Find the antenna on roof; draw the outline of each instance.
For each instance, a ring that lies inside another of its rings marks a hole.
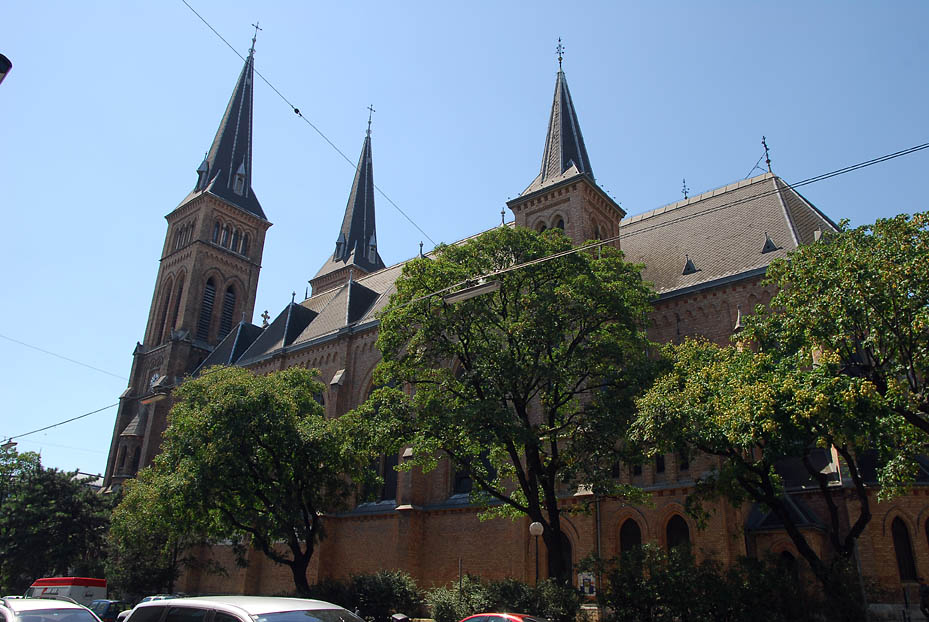
[[[558,55],[559,68],[559,72],[563,71],[562,70],[562,65],[563,55],[565,48],[562,43],[560,36],[558,39],[558,43],[556,47],[556,51]]]
[[[772,171],[771,166],[771,161],[769,155],[769,149],[766,143],[766,138],[764,135],[762,138],[762,143],[764,150],[766,166],[769,173],[773,172]]]
[[[682,193],[685,200],[688,199],[689,188],[688,188],[686,183],[686,179],[682,179]]]

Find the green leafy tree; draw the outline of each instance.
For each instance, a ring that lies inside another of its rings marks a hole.
[[[191,534],[202,529],[213,538],[230,539],[256,548],[273,561],[290,567],[297,593],[306,594],[309,590],[306,571],[317,543],[324,535],[324,513],[343,508],[353,489],[349,477],[366,467],[367,457],[355,451],[338,420],[327,420],[317,397],[323,389],[314,372],[296,367],[260,377],[240,368],[213,368],[179,386],[160,454],[154,461],[151,478],[157,490],[171,491],[165,498],[184,508]],[[144,510],[146,504],[140,503],[136,511]]]
[[[610,247],[572,253],[570,241],[557,231],[538,234],[528,230],[499,227],[461,245],[439,246],[433,258],[420,258],[407,263],[380,324],[378,344],[383,356],[374,380],[380,388],[354,415],[380,429],[385,437],[411,445],[413,457],[403,467],[433,468],[444,455],[459,473],[473,482],[472,497],[491,505],[491,514],[528,517],[543,524],[549,575],[565,581],[571,570],[564,557],[559,496],[584,483],[600,494],[622,493],[610,478],[616,447],[632,409],[632,399],[647,381],[650,369],[643,327],[651,296],[638,267],[624,262],[620,252]],[[433,292],[447,292],[484,275],[500,284],[499,291],[452,303]]]
[[[645,396],[638,401],[639,411],[630,436],[652,453],[682,448],[718,457],[717,470],[700,481],[695,494],[688,500],[696,515],[701,516],[703,500],[721,495],[739,504],[748,499],[771,509],[783,524],[787,533],[831,598],[848,599],[845,587],[838,579],[846,567],[853,565],[855,542],[871,519],[870,500],[860,461],[865,452],[875,452],[889,482],[895,478],[892,457],[911,430],[902,417],[891,410],[873,384],[866,379],[839,373],[841,362],[831,356],[822,355],[814,366],[811,353],[790,355],[776,349],[755,351],[734,347],[721,347],[699,339],[668,347],[673,369],[657,380]],[[825,530],[835,556],[821,557],[805,536],[784,490],[779,468],[790,457],[800,459],[821,497],[826,511]],[[858,509],[850,511],[846,523],[840,502],[847,490],[836,486],[815,460],[816,451],[835,450],[847,468]]]
[[[768,270],[768,280],[780,289],[751,336],[763,347],[795,350],[817,348],[838,358],[838,372],[866,378],[885,399],[893,410],[925,435],[929,435],[929,268],[929,212],[877,220],[874,224],[851,229],[844,222],[839,233],[826,237],[823,241],[802,247],[785,260],[772,263]]]
[[[0,585],[13,592],[22,592],[36,577],[66,574],[70,572],[93,575],[102,575],[104,543],[110,508],[107,500],[96,494],[77,473],[42,468],[35,453],[18,455],[13,449],[6,449],[0,459],[3,480],[0,484],[0,548]]]
[[[107,537],[108,551],[106,569],[108,583],[124,600],[135,601],[148,594],[167,592],[174,592],[174,583],[184,567],[216,570],[210,566],[204,567],[197,556],[191,554],[193,547],[207,542],[206,527],[183,502],[184,497],[169,488],[168,484],[181,484],[180,478],[159,478],[152,468],[141,470],[136,479],[127,481],[123,487],[121,500],[113,512]]]

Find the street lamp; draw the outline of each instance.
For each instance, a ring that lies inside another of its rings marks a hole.
[[[12,66],[11,61],[4,55],[0,53],[0,83],[2,83],[4,79],[9,72]]]
[[[530,535],[535,536],[535,546],[536,550],[535,561],[535,586],[538,582],[539,572],[539,536],[543,534],[544,528],[542,523],[536,521],[531,523],[529,526],[529,531]]]

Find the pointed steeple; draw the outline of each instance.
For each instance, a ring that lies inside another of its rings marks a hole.
[[[261,218],[267,219],[251,186],[252,174],[252,140],[253,88],[255,41],[253,36],[251,47],[211,146],[197,170],[197,182],[193,191],[184,202],[203,192],[207,192]]]
[[[329,274],[348,268],[358,268],[366,274],[385,268],[385,266],[378,252],[375,221],[375,205],[370,121],[364,140],[349,198],[345,210],[342,225],[334,241],[333,253],[311,282],[315,293],[319,293],[320,279]],[[325,290],[336,283],[326,283]]]
[[[540,172],[538,176],[521,195],[525,195],[579,174],[588,175],[592,181],[594,176],[566,79],[559,60],[559,70],[556,77],[556,84]]]

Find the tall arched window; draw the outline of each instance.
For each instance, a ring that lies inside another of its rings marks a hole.
[[[568,576],[573,575],[573,547],[571,542],[564,532],[561,532],[560,537],[562,549],[562,559],[564,566],[564,568],[568,570]]]
[[[221,232],[221,239],[220,244],[224,247],[228,247],[229,243],[229,227],[224,225]]]
[[[176,290],[174,301],[174,305],[169,326],[169,330],[173,330],[177,328],[177,323],[179,311],[181,297],[183,293],[184,280],[184,276],[182,275],[178,277],[178,284]]]
[[[679,515],[675,514],[668,522],[666,528],[666,543],[669,550],[682,545],[690,545],[689,528],[685,520]]]
[[[562,232],[565,228],[565,223],[563,218],[558,218],[555,224],[555,227],[562,230]]]
[[[240,237],[240,233],[237,228],[233,230],[231,249],[234,252],[238,252],[239,248]]]
[[[891,527],[892,537],[901,581],[915,581],[917,576],[911,541],[906,524],[898,517],[893,520]]]
[[[141,451],[141,447],[137,446],[133,452],[130,472],[134,474],[138,471],[140,463]]]
[[[158,323],[155,327],[153,338],[157,345],[163,342],[166,337],[166,332],[165,328],[168,315],[172,285],[170,277],[164,288],[162,294],[163,298],[160,315],[158,317]]]
[[[207,340],[209,336],[209,331],[216,291],[216,287],[213,278],[209,278],[205,285],[202,302],[197,327],[197,331],[196,335],[198,339]]]
[[[243,236],[241,248],[241,255],[248,255],[249,240],[249,236],[246,232]]]
[[[623,524],[620,530],[620,552],[624,553],[639,547],[642,545],[642,536],[640,527],[634,519],[628,518]]]
[[[236,295],[233,287],[229,286],[225,292],[224,297],[220,323],[220,329],[219,340],[227,335],[231,329],[233,324],[234,314],[236,299]]]
[[[217,219],[214,224],[213,232],[212,237],[212,243],[218,243],[220,235],[221,227],[220,223]]]

